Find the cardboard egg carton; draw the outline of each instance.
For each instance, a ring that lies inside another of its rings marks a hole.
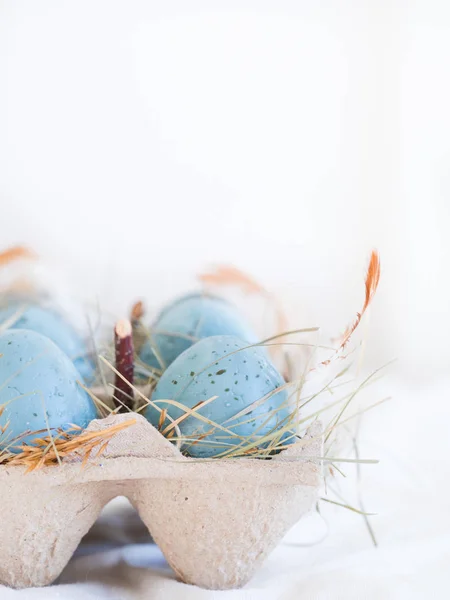
[[[322,442],[319,423],[314,424],[303,438],[305,444],[293,445],[270,460],[246,459],[201,460],[184,457],[179,450],[142,417],[131,413],[93,421],[87,431],[98,431],[129,420],[136,422],[114,435],[102,456],[93,457],[83,466],[83,457],[75,452],[65,458],[61,466],[50,466],[25,474],[22,466],[0,465],[0,504],[1,508],[0,583],[17,588],[48,585],[58,577],[105,505],[116,496],[127,496],[181,581],[210,589],[228,589],[243,586],[288,530],[315,505],[321,480]]]

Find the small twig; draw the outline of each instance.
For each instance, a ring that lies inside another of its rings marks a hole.
[[[130,314],[130,319],[132,328],[132,332],[134,348],[135,352],[138,354],[148,338],[146,334],[145,328],[143,326],[142,320],[145,315],[146,311],[144,303],[141,301],[137,301],[132,307]]]
[[[132,410],[134,397],[132,388],[134,371],[134,352],[131,323],[126,318],[118,321],[115,327],[115,362],[117,371],[124,377],[122,378],[116,375],[115,380],[115,390],[113,398],[115,405],[119,408],[119,412],[127,412],[127,408]]]
[[[145,314],[145,310],[144,305],[142,301],[137,301],[133,306],[131,312],[131,322],[134,324],[135,321],[140,321],[144,315]]]

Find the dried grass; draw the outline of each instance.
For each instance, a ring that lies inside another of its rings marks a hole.
[[[59,430],[55,433],[41,438],[35,438],[32,444],[23,444],[16,447],[22,451],[16,454],[9,454],[5,462],[12,466],[19,466],[26,467],[26,473],[48,466],[59,464],[68,456],[76,452],[81,455],[84,468],[93,454],[98,458],[104,453],[110,440],[119,432],[133,425],[136,421],[130,420],[99,431],[90,432],[84,431],[79,427],[74,425],[68,430]]]

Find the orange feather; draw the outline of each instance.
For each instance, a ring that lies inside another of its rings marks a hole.
[[[358,312],[354,321],[346,330],[343,336],[339,350],[343,349],[348,342],[351,336],[358,326],[363,316],[370,304],[376,292],[379,282],[381,272],[379,255],[377,251],[373,249],[371,256],[365,280],[365,298],[363,306],[360,312]]]
[[[29,249],[23,246],[15,246],[7,249],[0,253],[0,267],[9,264],[9,263],[22,258],[33,259],[37,258],[35,253]]]

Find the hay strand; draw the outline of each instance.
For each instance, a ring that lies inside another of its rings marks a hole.
[[[97,456],[104,452],[110,440],[119,432],[135,424],[137,420],[128,420],[99,431],[87,431],[80,433],[80,428],[74,425],[68,430],[58,430],[56,435],[35,439],[32,445],[24,444],[17,447],[22,451],[9,457],[8,464],[26,467],[26,473],[31,472],[47,466],[61,464],[63,459],[75,452],[80,453],[82,458],[82,468],[86,465],[95,450],[98,449]]]

